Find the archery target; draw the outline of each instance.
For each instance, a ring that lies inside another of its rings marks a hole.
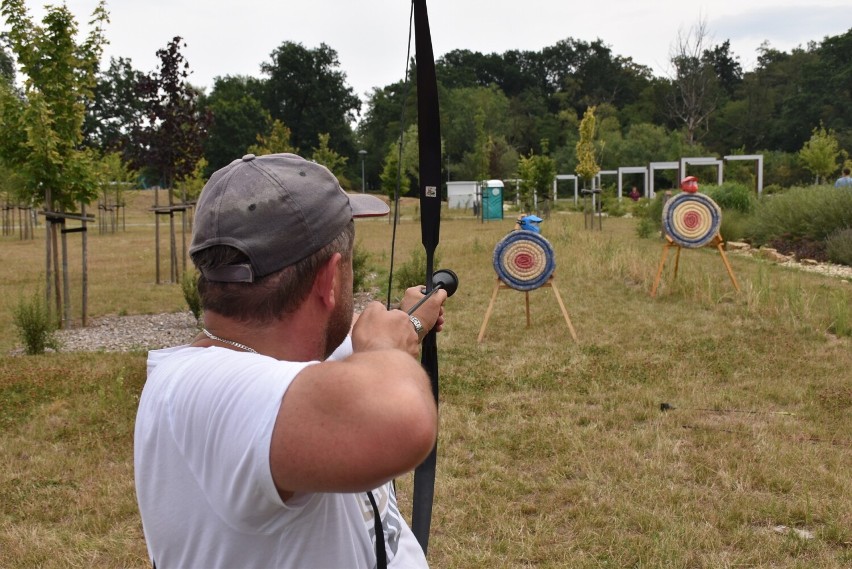
[[[665,231],[677,245],[688,248],[700,248],[707,244],[718,234],[721,221],[721,209],[711,198],[704,194],[684,192],[676,195],[665,203],[663,210],[663,223]]]
[[[496,245],[493,256],[493,264],[498,276],[506,285],[517,290],[527,291],[535,289],[543,285],[551,276],[555,268],[554,254],[551,244],[539,234],[529,231],[520,230],[511,232]]]

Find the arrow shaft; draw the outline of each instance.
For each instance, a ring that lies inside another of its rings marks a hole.
[[[415,305],[408,309],[407,314],[410,316],[438,290],[444,287],[440,285],[436,285],[433,289],[424,295]]]

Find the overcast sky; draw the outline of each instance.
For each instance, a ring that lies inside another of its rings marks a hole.
[[[686,32],[703,17],[707,21],[714,45],[730,39],[732,50],[746,70],[754,65],[757,49],[765,40],[774,48],[784,51],[852,29],[852,0],[598,0],[592,1],[546,0],[427,0],[435,57],[457,48],[494,54],[513,49],[536,51],[569,37],[588,42],[600,38],[617,54],[649,67],[658,75],[667,75],[670,49],[680,30]],[[347,74],[347,82],[360,96],[403,78],[405,68],[410,0],[112,0],[107,3],[111,21],[105,33],[111,44],[105,48],[105,62],[112,56],[130,57],[136,69],[153,72],[159,65],[155,53],[178,34],[188,43],[183,52],[193,72],[190,82],[209,89],[215,76],[246,75],[261,77],[259,66],[282,41],[294,41],[312,49],[324,42],[338,53],[341,69]],[[65,0],[84,32],[97,0]],[[42,16],[41,6],[54,0],[27,0],[32,14],[39,23]]]

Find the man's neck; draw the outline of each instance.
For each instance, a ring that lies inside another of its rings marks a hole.
[[[210,339],[206,336],[199,336],[193,344],[202,347],[217,345],[239,350],[233,343],[241,344],[259,353],[284,361],[312,361],[324,359],[325,343],[324,329],[317,325],[318,320],[310,317],[305,310],[299,310],[295,313],[288,315],[284,318],[261,324],[244,323],[215,313],[204,313],[204,328],[225,342]]]

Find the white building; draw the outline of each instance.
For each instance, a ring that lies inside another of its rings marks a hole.
[[[447,183],[448,208],[453,209],[469,209],[473,207],[476,202],[480,183],[475,181],[452,181]]]

